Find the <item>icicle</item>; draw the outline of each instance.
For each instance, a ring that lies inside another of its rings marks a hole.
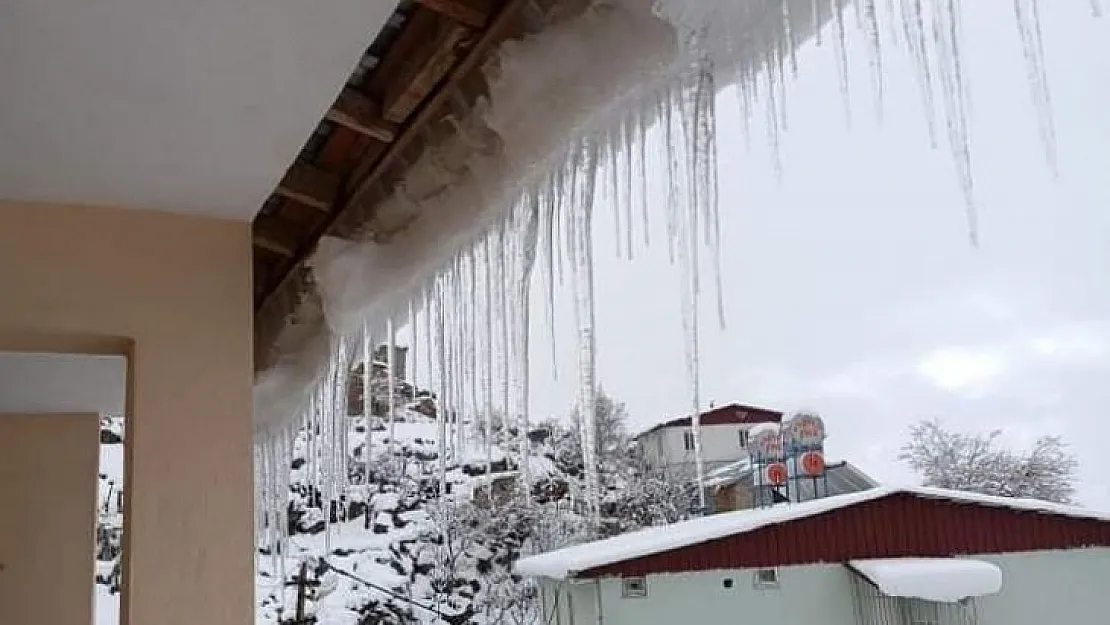
[[[481,441],[476,435],[480,426],[481,402],[479,398],[479,371],[481,362],[478,349],[480,324],[478,303],[479,299],[478,288],[479,284],[477,271],[478,257],[478,247],[476,246],[470,250],[467,277],[468,284],[465,291],[468,315],[467,367],[466,378],[470,394],[468,412],[471,419],[470,436],[473,441]]]
[[[681,94],[676,95],[672,93],[663,101],[665,153],[667,161],[667,227],[668,253],[671,263],[675,263],[676,255],[676,239],[678,235],[678,223],[676,219],[676,209],[678,205],[679,157],[674,141],[674,125],[675,121],[674,98],[681,98]]]
[[[409,399],[416,400],[415,391],[419,384],[418,369],[419,336],[417,318],[415,298],[408,303],[408,325],[410,332],[409,362],[407,374],[407,381],[409,381],[413,390],[413,396]]]
[[[434,350],[437,359],[435,377],[437,392],[436,409],[440,495],[441,499],[447,495],[447,481],[446,477],[447,465],[447,433],[446,429],[447,417],[444,402],[445,390],[444,379],[446,367],[445,328],[443,293],[442,282],[437,280],[436,289],[434,298],[436,316]]]
[[[333,422],[327,407],[329,403],[327,382],[326,381],[317,389],[316,398],[316,410],[322,426],[321,438],[322,442],[322,478],[320,486],[323,493],[322,508],[324,523],[325,554],[330,554],[332,550],[332,533],[330,509],[331,503],[334,499],[334,467],[332,453],[334,448],[333,433]]]
[[[520,250],[519,275],[515,276],[517,281],[515,327],[517,333],[515,354],[517,374],[517,402],[519,413],[519,441],[521,460],[521,482],[525,495],[525,501],[530,502],[531,485],[530,460],[530,442],[529,350],[530,308],[529,286],[535,259],[535,250],[537,243],[540,214],[539,198],[534,196],[527,204],[526,222],[523,226],[523,232],[518,235]]]
[[[586,488],[586,500],[592,525],[596,528],[599,522],[599,499],[598,468],[596,454],[596,396],[597,390],[594,321],[592,218],[597,160],[597,146],[587,140],[567,166],[573,169],[574,179],[571,211],[572,217],[569,254],[574,278],[572,282],[574,292],[575,314],[579,352],[579,408],[582,414],[582,438]]]
[[[820,46],[822,45],[822,30],[820,27],[824,22],[824,21],[821,9],[821,0],[812,0],[812,14],[813,22],[816,26],[814,38],[815,45]]]
[[[960,43],[962,38],[960,13],[955,0],[941,0],[942,6],[933,12],[933,32],[940,68],[938,73],[948,132],[948,141],[957,170],[957,176],[964,195],[970,240],[973,246],[978,246],[978,220],[974,197],[970,141],[968,129],[968,106],[966,83],[962,68]]]
[[[1090,5],[1092,16],[1098,18],[1102,17],[1102,11],[1101,0],[1090,0]]]
[[[847,53],[847,38],[843,12],[839,5],[839,0],[831,0],[834,28],[834,45],[836,60],[836,68],[840,93],[843,105],[846,125],[850,128],[852,124],[852,107],[850,93],[850,72]]]
[[[796,75],[798,70],[797,57],[796,52],[798,45],[795,37],[789,5],[790,1],[784,0],[781,2],[783,22],[782,20],[784,37],[788,51],[791,70],[792,75]]]
[[[927,53],[928,47],[926,40],[922,0],[901,0],[901,10],[904,36],[911,57],[917,70],[915,74],[924,103],[924,113],[931,147],[936,148],[938,143],[935,117],[936,113],[935,100],[933,89],[933,78],[930,59]]]
[[[387,404],[389,412],[388,420],[389,430],[389,454],[392,459],[396,453],[396,432],[395,423],[396,419],[395,412],[396,408],[395,399],[395,366],[396,334],[392,317],[387,320],[387,333],[388,337],[387,352]]]
[[[781,183],[783,175],[783,167],[780,144],[780,120],[777,101],[778,95],[771,72],[766,72],[767,87],[766,126],[767,139],[771,152],[773,170],[777,180]]]
[[[495,258],[498,300],[496,305],[500,315],[499,325],[500,329],[498,340],[499,351],[497,360],[500,366],[500,411],[503,425],[507,435],[512,421],[510,401],[511,397],[510,377],[512,369],[510,363],[512,346],[509,320],[510,314],[508,303],[508,297],[511,290],[507,268],[509,257],[507,246],[507,234],[503,225],[497,229],[497,254]]]
[[[705,511],[704,466],[700,425],[700,358],[699,305],[700,293],[699,222],[710,217],[714,211],[710,207],[716,196],[711,183],[712,145],[710,120],[706,119],[712,107],[705,102],[715,96],[708,61],[704,61],[694,74],[694,83],[690,92],[682,101],[683,110],[686,170],[685,177],[687,196],[679,222],[680,256],[685,286],[683,313],[687,372],[693,410],[691,422],[694,445],[696,480],[698,487],[700,509]]]
[[[863,8],[862,6],[864,28],[868,42],[869,65],[875,112],[878,120],[881,124],[884,116],[884,79],[882,45],[876,0],[863,0]]]
[[[1048,166],[1053,175],[1057,175],[1057,164],[1055,126],[1053,118],[1051,94],[1045,64],[1046,60],[1039,14],[1039,0],[1014,0],[1015,16],[1022,42],[1028,80],[1036,113],[1040,137]]]
[[[638,165],[638,175],[640,179],[640,186],[641,218],[644,244],[645,248],[650,246],[650,231],[647,165],[647,146],[648,126],[647,113],[642,110],[636,118],[637,143],[639,148]]]
[[[459,314],[456,325],[456,397],[455,403],[458,408],[458,415],[456,419],[456,446],[461,458],[465,458],[467,447],[467,418],[471,415],[465,387],[469,380],[468,373],[469,348],[470,338],[468,330],[470,312],[467,303],[469,286],[465,269],[469,261],[468,255],[461,255],[456,270],[456,308]]]
[[[495,330],[495,317],[493,305],[494,278],[493,273],[493,254],[492,250],[493,236],[487,235],[483,248],[485,269],[484,276],[485,350],[485,367],[483,375],[485,403],[484,420],[484,428],[486,433],[485,444],[485,475],[490,475],[492,468],[494,413],[494,398]]]
[[[704,199],[702,210],[704,210],[705,243],[709,250],[715,288],[716,306],[719,328],[723,330],[726,326],[726,320],[722,274],[720,221],[716,132],[716,104],[717,90],[711,67],[706,66],[699,74],[695,98],[697,130],[696,147],[699,161],[702,165],[696,184],[701,185]]]
[[[277,525],[277,538],[275,546],[275,551],[278,556],[279,567],[278,573],[282,586],[280,594],[284,595],[284,584],[287,576],[286,569],[286,557],[289,540],[288,527],[288,511],[290,470],[292,459],[292,433],[286,428],[279,436],[279,452],[276,466],[277,476],[274,519]]]
[[[636,141],[633,131],[633,121],[631,117],[626,117],[620,125],[621,139],[621,153],[624,157],[620,166],[621,178],[624,183],[622,191],[624,196],[623,203],[625,215],[624,221],[625,227],[625,247],[629,261],[634,258],[633,247],[634,231],[633,222],[633,196],[632,192],[633,160],[632,151]]]
[[[547,324],[548,338],[553,378],[558,379],[558,363],[556,343],[555,306],[555,286],[554,267],[556,250],[555,233],[555,219],[557,195],[556,187],[558,179],[553,173],[549,178],[541,203],[542,211],[541,222],[543,230],[543,244],[545,277],[544,282],[544,302]],[[490,302],[487,298],[487,308]]]
[[[617,258],[622,258],[624,254],[623,244],[624,236],[623,209],[621,202],[620,191],[619,168],[618,164],[619,158],[615,141],[609,136],[605,142],[608,152],[606,163],[608,167],[610,176],[610,199],[612,203],[615,240],[615,249]]]

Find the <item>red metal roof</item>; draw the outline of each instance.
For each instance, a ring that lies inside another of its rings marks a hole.
[[[700,425],[751,424],[764,423],[782,423],[783,412],[736,403],[714,408],[701,414]],[[692,423],[692,416],[685,416],[661,423],[639,434],[636,438],[661,429],[671,427],[690,427]]]
[[[854,559],[913,557],[946,557],[962,555],[1066,549],[1097,546],[1110,547],[1110,521],[920,496],[910,491],[895,491],[888,495],[842,508],[696,544],[610,564],[580,572],[576,577],[634,576],[731,568],[758,568],[826,562],[842,563]]]

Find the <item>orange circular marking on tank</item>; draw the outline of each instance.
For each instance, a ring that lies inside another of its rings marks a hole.
[[[771,463],[766,468],[766,475],[769,483],[773,485],[778,486],[786,483],[788,479],[788,471],[786,465],[783,463]]]
[[[823,456],[820,452],[814,451],[811,451],[801,454],[800,462],[803,474],[810,477],[822,475],[825,470],[825,461]]]

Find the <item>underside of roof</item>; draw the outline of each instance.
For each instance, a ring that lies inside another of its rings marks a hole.
[[[417,213],[383,214],[377,210],[384,200],[397,193],[403,176],[426,151],[457,134],[479,100],[489,95],[486,75],[500,43],[530,34],[582,12],[588,0],[408,0],[401,2],[371,45],[296,159],[258,213],[253,224],[256,325],[256,368],[265,369],[273,363],[278,352],[298,351],[297,343],[308,339],[293,326],[307,326],[306,333],[314,335],[321,331],[322,320],[307,262],[323,236],[384,241],[417,217]],[[496,139],[487,129],[485,136],[472,136],[472,152],[497,150]],[[457,153],[444,169],[463,173],[473,153]],[[440,194],[451,181],[448,177],[420,194]],[[273,349],[284,331],[285,348]],[[411,197],[414,207],[423,198]]]
[[[336,342],[372,325],[377,337],[393,319],[406,320],[433,298],[440,310],[459,309],[443,291],[428,293],[433,277],[460,270],[462,254],[483,255],[486,266],[535,255],[537,228],[551,230],[553,221],[588,223],[589,208],[572,218],[564,213],[592,203],[600,167],[632,166],[632,151],[639,148],[641,173],[657,155],[671,163],[670,193],[689,197],[689,210],[712,212],[709,194],[693,189],[711,187],[713,97],[725,85],[743,81],[746,97],[754,100],[759,77],[767,76],[769,88],[779,88],[793,51],[842,7],[842,0],[772,0],[659,3],[655,0],[423,0],[401,4],[254,222],[256,367],[256,425],[287,424],[335,356]],[[530,259],[497,276],[496,291],[519,290],[530,274]],[[666,127],[660,148],[647,148],[649,128]],[[496,252],[477,247],[497,230]],[[657,195],[643,189],[644,206]],[[555,235],[571,242],[579,234]]]

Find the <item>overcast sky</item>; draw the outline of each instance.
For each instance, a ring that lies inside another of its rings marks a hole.
[[[1083,503],[1110,509],[1110,486],[1101,467],[1110,430],[1110,155],[1110,19],[1092,20],[1087,0],[1041,2],[1059,148],[1059,175],[1055,180],[1045,166],[1009,1],[966,1],[967,59],[972,92],[974,174],[981,227],[981,247],[970,246],[962,201],[948,152],[929,149],[920,99],[908,64],[899,52],[887,52],[885,122],[880,126],[873,111],[863,40],[851,42],[853,126],[846,129],[831,46],[807,46],[800,55],[800,77],[789,89],[789,131],[781,145],[785,174],[777,181],[765,142],[758,139],[746,150],[732,93],[723,93],[718,106],[727,329],[720,331],[712,314],[704,318],[702,375],[705,403],[745,402],[786,410],[811,407],[825,416],[830,432],[830,454],[852,460],[882,480],[910,480],[895,458],[910,422],[936,416],[952,427],[970,430],[1005,429],[1007,441],[1020,446],[1043,432],[1063,435],[1081,457]],[[636,427],[688,412],[676,272],[658,245],[629,263],[615,258],[610,211],[597,215],[597,311],[600,378],[610,394],[627,403]],[[575,348],[565,314],[556,333],[560,380],[552,380],[546,330],[536,313],[533,346],[533,404],[536,417],[565,412],[574,399]]]

